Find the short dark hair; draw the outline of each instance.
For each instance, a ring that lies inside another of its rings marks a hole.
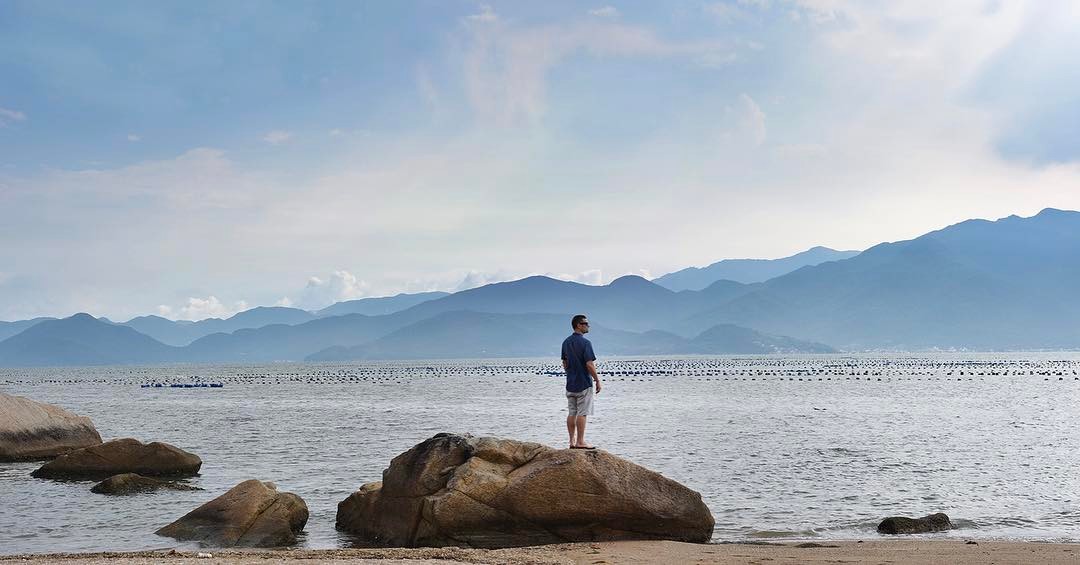
[[[571,327],[574,329],[583,321],[588,317],[583,314],[578,314],[572,317],[571,323]]]

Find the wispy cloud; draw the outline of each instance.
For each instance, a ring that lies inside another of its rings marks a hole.
[[[291,132],[280,130],[273,130],[262,136],[262,140],[272,145],[279,145],[289,140],[294,136]]]
[[[499,17],[489,5],[481,5],[479,13],[466,16],[466,19],[470,21],[485,23],[492,23],[498,21]]]
[[[0,107],[0,127],[4,127],[13,122],[20,122],[26,120],[26,115],[22,112]]]
[[[140,135],[133,133],[129,133],[126,137],[128,141],[133,142],[138,142],[142,139]]]
[[[580,53],[597,58],[613,57],[684,58],[706,67],[718,67],[736,60],[734,41],[715,39],[696,41],[670,41],[662,38],[649,28],[595,20],[528,27],[517,27],[506,25],[471,28],[471,43],[464,61],[466,85],[473,108],[482,122],[504,125],[519,123],[537,123],[546,112],[547,76],[550,70],[572,55]]]
[[[619,11],[613,6],[608,5],[603,7],[588,10],[588,14],[594,16],[604,18],[611,18],[619,16]]]

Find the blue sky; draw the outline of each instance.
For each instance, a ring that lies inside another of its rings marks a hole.
[[[845,2],[838,0],[748,0],[677,2],[429,2],[3,2],[0,18],[0,320],[88,311],[118,319],[151,312],[182,319],[221,316],[252,305],[290,304],[314,309],[336,300],[433,289],[447,290],[538,273],[596,284],[627,273],[652,275],[732,257],[780,257],[818,244],[853,249],[914,236],[966,218],[1032,214],[1047,206],[1080,209],[1080,104],[1080,65],[1075,64],[1080,7],[1068,1]]]

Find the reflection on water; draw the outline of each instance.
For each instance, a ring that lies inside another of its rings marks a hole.
[[[1080,440],[1074,431],[1080,394],[1080,356],[1059,354],[1004,355],[731,357],[607,360],[599,365],[606,383],[589,426],[589,441],[700,491],[716,518],[715,539],[873,537],[876,523],[886,516],[948,512],[964,537],[1075,539],[1080,495]],[[106,497],[88,492],[92,483],[37,480],[28,476],[37,463],[0,464],[0,553],[121,550],[178,546],[175,541],[151,533],[246,478],[268,480],[305,498],[312,513],[302,545],[334,548],[349,543],[333,529],[336,505],[364,482],[378,480],[389,459],[435,433],[446,431],[505,436],[557,446],[565,444],[565,400],[556,364],[543,359],[336,365],[189,366],[148,368],[0,369],[0,390],[59,405],[92,418],[104,438],[131,437],[169,442],[203,457],[202,475],[190,481],[206,492],[171,491],[128,497]],[[223,388],[168,388],[169,383],[224,383]]]

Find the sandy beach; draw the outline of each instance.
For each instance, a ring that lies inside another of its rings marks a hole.
[[[200,557],[198,552],[164,550],[149,552],[2,556],[0,562],[75,565],[119,564],[124,565],[225,563],[245,565],[273,563],[452,564],[563,565],[638,564],[669,564],[862,563],[945,564],[1074,564],[1080,562],[1080,544],[995,541],[936,541],[909,539],[804,543],[734,544],[694,544],[660,541],[582,543],[490,550],[453,548],[244,551],[207,551]]]

